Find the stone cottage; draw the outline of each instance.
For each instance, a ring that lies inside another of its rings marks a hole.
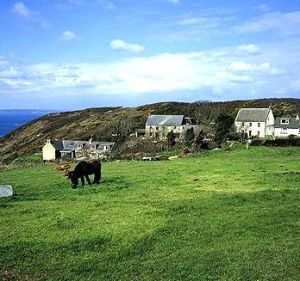
[[[187,117],[183,115],[150,115],[147,119],[145,127],[145,135],[148,137],[163,139],[165,139],[169,132],[173,131],[175,135],[179,138],[183,136],[187,129],[192,128],[194,129],[194,133],[196,134],[200,131],[200,127],[192,122],[191,118]]]
[[[48,139],[46,143],[42,148],[43,160],[47,161],[51,161],[59,159],[63,157],[68,157],[71,159],[75,159],[79,160],[84,159],[101,159],[106,158],[111,153],[114,143],[112,142],[98,142],[90,140],[91,141],[69,140],[52,140]]]
[[[254,137],[263,138],[267,136],[274,136],[274,116],[271,108],[243,108],[239,110],[239,111],[235,119],[235,123],[236,132],[241,133],[246,133],[249,138]]]

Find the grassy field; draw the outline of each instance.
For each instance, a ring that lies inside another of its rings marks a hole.
[[[69,183],[50,165],[28,168],[0,171],[0,183],[13,185],[17,195],[11,198],[0,198],[0,280],[227,280],[299,280],[300,246],[299,238],[300,216],[300,148],[270,148],[258,147],[227,152],[219,151],[188,158],[162,162],[124,162],[103,164],[103,179],[100,185],[86,186],[72,191]]]

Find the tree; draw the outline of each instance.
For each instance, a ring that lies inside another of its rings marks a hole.
[[[225,114],[221,114],[217,117],[216,122],[216,131],[215,135],[214,140],[219,144],[223,143],[226,139],[228,135],[229,134],[234,121],[234,119],[231,115]]]
[[[194,141],[195,136],[194,131],[194,129],[192,128],[190,128],[186,130],[184,136],[184,143],[186,147],[191,147]]]
[[[125,141],[125,140],[130,134],[133,130],[134,126],[134,122],[133,120],[129,118],[125,118],[125,119],[120,120],[117,125],[113,128],[113,134],[115,138],[116,143],[121,143]]]
[[[202,129],[197,136],[194,143],[193,148],[194,151],[198,151],[201,150],[202,146],[203,146],[203,142],[205,137],[205,135]]]
[[[170,148],[174,146],[176,142],[175,140],[176,136],[173,131],[169,131],[171,132],[168,132],[167,137],[167,141],[169,149]]]

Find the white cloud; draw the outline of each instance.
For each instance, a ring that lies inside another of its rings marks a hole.
[[[25,6],[23,2],[17,2],[13,5],[12,9],[12,13],[13,12],[24,18],[28,20],[32,19],[34,12],[30,10]]]
[[[274,96],[279,88],[294,90],[298,84],[292,86],[292,81],[296,81],[300,75],[299,67],[300,59],[300,52],[295,41],[295,46],[282,45],[273,46],[272,50],[264,51],[264,46],[261,47],[260,53],[254,56],[250,53],[237,51],[240,46],[236,46],[202,52],[176,53],[164,53],[152,56],[137,56],[109,63],[84,63],[62,64],[26,64],[18,62],[14,63],[5,57],[1,59],[0,68],[0,92],[31,93],[57,93],[55,92],[90,94],[96,95],[122,97],[126,99],[134,96],[162,96],[166,93],[190,92],[199,93],[207,92],[225,99],[235,94],[235,98],[251,97],[250,93],[254,92],[263,95]],[[292,59],[285,60],[288,55],[293,54]],[[207,95],[202,97],[207,99]]]
[[[236,72],[249,72],[260,71],[267,72],[271,70],[272,69],[270,63],[266,62],[261,63],[259,64],[255,64],[247,63],[243,61],[233,61],[235,62],[231,62],[229,66],[229,69]]]
[[[29,22],[39,25],[42,28],[48,28],[50,27],[50,23],[46,20],[45,20],[40,16],[38,12],[30,10],[23,2],[16,2],[13,6],[11,10],[14,13],[18,15]]]
[[[78,37],[74,32],[67,30],[68,31],[63,32],[61,36],[61,39],[65,41],[75,40],[79,38]]]
[[[144,51],[144,47],[142,45],[129,43],[120,39],[116,39],[116,40],[111,41],[110,46],[113,50],[124,50],[136,53],[142,52]]]
[[[294,11],[292,12],[284,13],[280,12],[276,12],[266,13],[258,17],[253,18],[246,22],[240,25],[235,27],[235,31],[242,33],[256,33],[270,31],[277,31],[281,33],[286,35],[295,34],[300,34],[300,11]]]
[[[263,4],[260,4],[256,7],[258,11],[263,12],[269,12],[271,9],[269,5],[265,3],[261,3]]]
[[[186,26],[197,26],[202,29],[208,28],[210,29],[219,26],[220,20],[220,18],[213,17],[209,18],[205,17],[185,17],[187,18],[183,18],[177,21],[177,25]]]
[[[260,47],[256,46],[258,45],[252,44],[248,44],[246,45],[242,45],[238,46],[238,50],[246,53],[253,54],[257,54],[261,52]]]

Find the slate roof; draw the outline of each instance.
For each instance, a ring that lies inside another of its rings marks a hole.
[[[64,148],[63,143],[63,141],[61,140],[55,140],[50,142],[52,143],[52,144],[57,151],[59,151],[63,149]]]
[[[294,117],[277,117],[275,120],[274,127],[277,128],[281,128],[296,129],[300,129],[300,122],[299,118],[298,120]],[[281,120],[284,119],[289,119],[289,124],[281,124]]]
[[[184,115],[150,115],[152,116],[148,116],[146,124],[148,126],[178,126],[182,125],[184,117]]]
[[[238,113],[236,118],[235,121],[240,122],[265,122],[269,113],[270,109],[268,108],[242,108]]]
[[[96,149],[98,150],[102,150],[103,148],[103,146],[113,146],[114,144],[114,142],[94,142],[94,141],[90,143],[89,141],[85,141],[61,140],[53,140],[55,141],[51,141],[51,142],[57,151],[64,152],[71,152],[75,150],[79,145],[83,145],[83,148],[90,148],[91,145],[96,145]]]

